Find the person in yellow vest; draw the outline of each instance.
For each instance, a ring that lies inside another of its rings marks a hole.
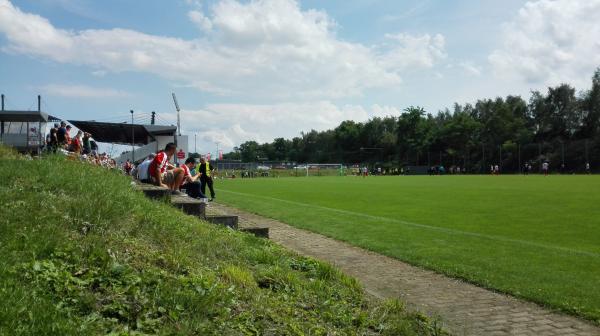
[[[213,186],[213,180],[211,174],[212,168],[211,170],[210,162],[206,161],[205,157],[202,157],[196,171],[200,173],[201,190],[202,194],[206,194],[206,186],[208,185],[209,190],[211,195],[210,202],[215,198],[215,194]]]

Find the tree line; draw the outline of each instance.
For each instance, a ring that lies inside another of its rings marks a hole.
[[[546,92],[533,91],[528,101],[519,96],[500,97],[493,99],[481,99],[472,104],[456,104],[435,114],[428,113],[420,106],[407,107],[400,116],[376,117],[364,122],[344,121],[334,129],[323,131],[312,130],[292,139],[276,138],[273,142],[260,144],[255,141],[246,141],[225,155],[224,159],[240,160],[244,162],[269,161],[280,161],[304,163],[333,163],[378,165],[386,169],[408,166],[431,166],[438,165],[463,167],[471,172],[485,172],[490,165],[500,165],[505,171],[517,171],[526,163],[539,167],[542,162],[549,162],[551,166],[580,172],[588,161],[594,167],[600,166],[600,67],[593,73],[591,89],[579,92],[568,83],[548,88]]]

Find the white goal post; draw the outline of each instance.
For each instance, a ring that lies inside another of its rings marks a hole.
[[[303,171],[307,177],[310,176],[341,176],[345,175],[346,171],[346,167],[342,164],[338,163],[332,164],[323,164],[309,163],[307,164],[301,164],[294,167],[297,172]]]

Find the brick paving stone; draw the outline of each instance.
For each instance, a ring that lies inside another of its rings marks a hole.
[[[551,330],[545,330],[547,331],[543,331],[537,334],[540,336],[558,336],[560,335],[555,332],[557,331]]]
[[[488,290],[378,254],[314,233],[295,228],[284,223],[213,202],[207,208],[207,214],[220,214],[239,215],[239,227],[249,227],[254,226],[269,227],[270,239],[300,254],[326,261],[334,265],[347,274],[361,281],[367,293],[379,298],[399,298],[407,303],[409,308],[418,309],[434,317],[440,317],[445,328],[455,335],[490,335],[507,336],[511,335],[586,336],[600,336],[600,327],[574,317],[554,312],[534,304]]]
[[[536,332],[540,332],[549,330],[553,330],[555,328],[549,325],[540,325],[542,326],[533,327],[530,329]]]

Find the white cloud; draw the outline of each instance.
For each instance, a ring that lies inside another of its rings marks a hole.
[[[95,70],[97,71],[93,71],[90,73],[94,76],[99,77],[103,77],[108,73],[104,70]]]
[[[467,74],[473,76],[481,76],[482,72],[482,71],[481,67],[476,65],[471,62],[467,61],[465,61],[458,64],[462,69],[464,69]]]
[[[503,45],[491,53],[489,60],[494,68],[496,75],[504,78],[525,80],[528,84],[555,85],[562,82],[571,83],[581,88],[589,86],[589,79],[596,67],[600,66],[600,0],[541,0],[528,2],[519,11],[513,21],[505,24],[503,34]]]
[[[199,0],[185,0],[186,4],[190,5],[191,6],[201,7],[201,1]]]
[[[126,92],[109,88],[99,88],[82,85],[49,84],[41,87],[42,91],[49,95],[73,98],[114,98],[131,96]]]
[[[97,70],[117,72],[132,71],[151,73],[166,79],[198,88],[203,91],[224,95],[258,98],[266,100],[328,99],[362,94],[366,89],[396,86],[401,83],[402,72],[417,68],[430,68],[445,58],[444,37],[440,35],[413,36],[406,34],[390,35],[386,46],[368,46],[339,39],[335,32],[337,25],[324,11],[302,10],[295,0],[253,0],[243,3],[232,0],[222,0],[213,5],[207,16],[198,5],[188,16],[205,30],[204,37],[191,40],[151,35],[127,29],[89,30],[74,31],[56,28],[46,19],[40,16],[23,12],[7,0],[0,0],[0,33],[4,34],[8,42],[5,51],[66,63],[92,66]]]
[[[403,33],[397,34],[387,34],[385,37],[394,42],[390,51],[381,56],[384,64],[391,68],[402,70],[415,67],[420,68],[430,68],[447,57],[445,50],[445,38],[440,33],[433,36],[427,34],[420,36],[416,36]]]
[[[203,12],[198,10],[192,10],[188,12],[188,16],[190,20],[194,23],[201,29],[204,31],[210,31],[212,28],[212,23],[210,19],[209,18],[205,16]]]
[[[373,117],[382,117],[392,115],[398,116],[401,112],[395,107],[375,105],[365,109],[362,105],[350,105],[338,106],[329,101],[319,101],[308,103],[290,103],[257,105],[243,104],[210,104],[199,110],[181,110],[181,118],[184,133],[189,135],[192,142],[194,133],[198,133],[198,140],[205,144],[213,144],[219,141],[221,148],[229,150],[247,140],[254,140],[260,143],[271,141],[275,138],[280,137],[291,138],[295,136],[299,136],[301,131],[307,132],[314,129],[319,131],[334,128],[342,121],[346,120],[365,121]],[[160,116],[165,120],[173,122],[177,119],[174,113]]]

